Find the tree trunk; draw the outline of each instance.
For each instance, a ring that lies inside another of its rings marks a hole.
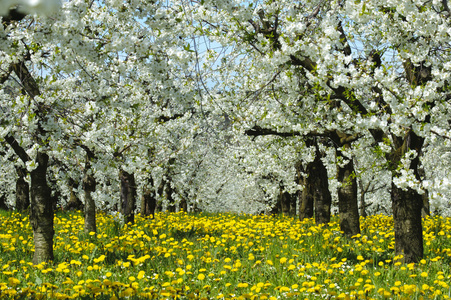
[[[163,202],[165,187],[165,183],[164,176],[161,181],[159,186],[158,187],[158,193],[159,199],[156,204],[155,212],[161,212],[163,209]]]
[[[282,190],[281,189],[279,196],[281,207],[282,214],[286,216],[289,215],[289,208],[290,210],[289,201],[289,194],[286,192]]]
[[[74,190],[78,185],[77,181],[76,183],[72,178],[69,178],[68,185],[69,185],[70,193],[69,200],[65,207],[64,206],[64,210],[82,210],[83,208],[83,204],[81,200],[79,199],[74,191]]]
[[[338,189],[338,201],[340,221],[340,228],[346,236],[352,236],[360,233],[360,225],[357,194],[357,185],[354,167],[352,159],[351,159],[342,167],[337,165],[337,177],[341,185]]]
[[[47,154],[38,151],[36,159],[38,166],[30,173],[31,177],[31,199],[30,222],[32,226],[34,237],[35,250],[33,258],[33,263],[36,264],[53,260],[53,241],[54,231],[53,222],[54,218],[53,205],[51,198],[51,190],[47,183],[46,174],[49,158]]]
[[[85,172],[83,180],[83,186],[85,202],[84,213],[84,229],[85,233],[93,232],[96,233],[96,208],[94,199],[92,198],[92,194],[96,189],[96,182],[89,166]]]
[[[125,223],[134,223],[134,212],[136,204],[136,187],[134,175],[133,173],[131,174],[121,169],[119,175],[120,176],[121,188],[121,212],[124,217]]]
[[[406,191],[401,189],[392,184],[391,197],[392,201],[395,235],[395,252],[398,254],[403,254],[404,258],[403,259],[406,263],[417,262],[423,257],[423,245],[422,226],[421,211],[423,204],[422,195],[418,194],[416,191],[409,188]]]
[[[153,219],[154,217],[156,206],[156,199],[155,194],[152,190],[152,189],[147,186],[148,187],[143,187],[142,195],[141,208],[141,215],[144,216],[149,216],[151,215]],[[153,181],[151,178],[150,181],[149,185],[153,186]]]
[[[430,216],[431,212],[430,211],[429,194],[426,190],[422,196],[422,204],[423,202],[422,209],[422,214],[421,212],[422,217]]]
[[[329,189],[327,170],[324,165],[321,159],[320,154],[318,148],[317,150],[316,156],[309,173],[309,183],[312,185],[310,189],[313,190],[315,211],[315,220],[316,224],[326,224],[330,222],[331,212],[331,195]]]
[[[421,213],[423,206],[423,196],[416,191],[408,187],[405,189],[398,188],[392,180],[391,198],[392,202],[395,236],[395,251],[398,255],[403,254],[403,261],[406,263],[418,262],[423,256],[423,246],[422,223]],[[419,173],[419,158],[423,144],[424,138],[417,136],[411,129],[404,138],[399,138],[395,139],[396,147],[395,151],[388,157],[391,164],[393,177],[397,175],[397,168],[403,156],[411,149],[416,150],[417,156],[412,159],[409,167],[413,172],[417,180],[421,180]]]
[[[283,191],[283,187],[281,187],[280,190],[278,198],[279,198],[278,202],[280,203],[281,213],[286,216],[287,215],[289,214],[289,205],[288,201],[289,201],[287,192]]]
[[[3,194],[1,194],[0,197],[0,210],[8,210],[8,208],[6,204],[6,196]]]
[[[282,212],[282,207],[280,193],[277,197],[276,201],[272,207],[269,213],[271,215],[277,215]]]
[[[429,194],[427,190],[422,195],[422,202],[423,202],[421,215],[423,216],[421,217],[425,217],[430,215],[430,211]],[[424,168],[418,168],[418,174],[421,179],[421,180],[425,180],[425,173]]]
[[[314,214],[316,224],[330,223],[331,213],[331,199],[332,199],[329,188],[327,171],[321,159],[322,155],[319,149],[316,139],[306,139],[306,146],[310,147],[314,146],[316,151],[314,160],[308,163],[305,169],[306,176],[303,180],[303,189],[300,194],[299,209],[299,218],[301,221],[306,218],[311,218]]]
[[[155,211],[155,213],[160,212],[163,210],[163,207],[161,199],[160,201],[157,201]]]
[[[167,208],[168,212],[176,212],[176,207],[175,202],[172,195],[173,195],[173,189],[171,185],[171,179],[169,178],[170,179],[166,181],[165,190],[166,197],[167,201]]]
[[[366,192],[363,186],[362,180],[359,180],[360,184],[360,199],[359,212],[360,216],[365,217],[367,217],[367,213],[366,211],[367,203],[366,205],[365,198]]]
[[[298,195],[297,197],[297,192],[293,194],[289,194],[289,213],[290,216],[296,216],[297,212],[297,201]]]
[[[296,215],[296,194],[289,194],[291,193],[285,191],[281,191],[280,198],[281,207],[283,215],[292,216]]]
[[[16,183],[16,204],[15,206],[16,210],[20,211],[24,211],[25,210],[29,207],[30,203],[29,190],[29,185],[25,180],[27,173],[26,169],[21,167],[16,167],[16,172],[18,177]]]
[[[307,177],[302,180],[303,182],[303,190],[299,192],[299,217],[300,221],[302,221],[307,218],[313,218],[314,214],[314,196],[313,187],[311,183],[310,185],[309,178]],[[308,164],[307,169],[308,170],[309,169],[309,165]]]
[[[54,215],[53,207],[55,203],[52,202],[51,191],[46,178],[49,156],[45,153],[38,151],[36,157],[37,168],[30,172],[31,181],[30,192],[30,222],[32,226],[34,237],[35,250],[32,261],[35,265],[45,261],[53,260],[53,243],[54,229],[53,225]],[[40,94],[39,88],[31,73],[28,70],[24,61],[20,61],[10,66],[16,74],[27,94],[33,99]],[[34,111],[38,118],[37,127],[34,132],[35,137],[45,137],[47,133],[43,126],[43,122],[46,118],[47,108],[42,103],[36,102],[38,106]],[[21,159],[25,163],[31,159],[26,152],[19,144],[11,134],[6,134],[5,139],[15,152]],[[44,141],[38,138],[38,143],[47,145],[48,141]]]
[[[180,206],[180,211],[182,211],[187,212],[188,206],[188,204],[186,198],[182,198],[184,199],[181,199]]]

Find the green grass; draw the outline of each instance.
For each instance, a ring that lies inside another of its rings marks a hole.
[[[438,217],[424,219],[425,259],[417,264],[406,265],[395,261],[393,223],[392,218],[379,215],[361,219],[362,234],[352,238],[342,237],[336,218],[329,225],[315,226],[313,220],[299,221],[289,217],[252,216],[248,215],[165,213],[157,214],[155,219],[136,217],[136,223],[123,225],[110,216],[102,214],[97,216],[98,233],[94,236],[83,233],[83,217],[81,213],[58,213],[55,218],[54,262],[34,266],[31,262],[33,244],[31,228],[27,216],[14,212],[0,212],[0,298],[29,299],[117,299],[330,299],[446,299],[450,297],[451,219]]]

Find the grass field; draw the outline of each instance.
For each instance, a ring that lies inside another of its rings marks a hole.
[[[299,221],[290,217],[253,216],[249,215],[165,213],[157,214],[155,219],[137,217],[135,225],[123,225],[110,215],[98,214],[98,235],[88,235],[83,232],[83,217],[81,213],[58,213],[55,218],[55,262],[33,266],[31,262],[33,243],[28,216],[12,212],[1,212],[0,217],[0,298],[29,299],[186,299],[437,299],[448,299],[451,294],[450,284],[451,272],[451,219],[438,217],[424,219],[425,259],[417,264],[402,264],[394,254],[393,218],[379,215],[361,219],[362,235],[347,239],[340,234],[338,223],[333,222],[326,226],[315,226],[313,220]]]

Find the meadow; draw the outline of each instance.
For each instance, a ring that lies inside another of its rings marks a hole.
[[[85,234],[83,230],[83,217],[81,213],[58,213],[55,217],[55,262],[33,266],[31,259],[34,246],[28,216],[15,212],[0,212],[0,298],[12,299],[263,299],[448,299],[451,294],[450,283],[451,243],[451,219],[438,216],[424,219],[425,258],[417,264],[403,264],[394,253],[393,219],[389,216],[377,215],[361,219],[362,234],[351,238],[342,236],[336,219],[327,225],[317,227],[311,219],[301,222],[293,217],[235,214],[214,214],[158,213],[154,219],[137,216],[134,224],[121,224],[114,216],[103,214],[97,216],[98,234]]]

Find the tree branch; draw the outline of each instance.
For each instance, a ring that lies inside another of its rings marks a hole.
[[[9,77],[12,71],[12,66],[10,66],[6,72],[5,70],[5,73],[0,76],[0,84],[4,84]]]
[[[38,85],[26,66],[24,61],[19,61],[21,62],[16,63],[11,66],[13,71],[18,77],[28,95],[33,99],[37,96],[41,94]]]
[[[25,148],[22,148],[14,137],[9,133],[5,136],[5,139],[8,144],[9,144],[14,151],[24,163],[28,162],[30,159],[30,158],[24,149]]]
[[[302,136],[301,135],[301,133],[297,132],[280,132],[270,129],[261,127],[256,125],[257,126],[252,127],[252,128],[245,131],[245,134],[249,136],[257,136],[274,135],[282,137]]]

